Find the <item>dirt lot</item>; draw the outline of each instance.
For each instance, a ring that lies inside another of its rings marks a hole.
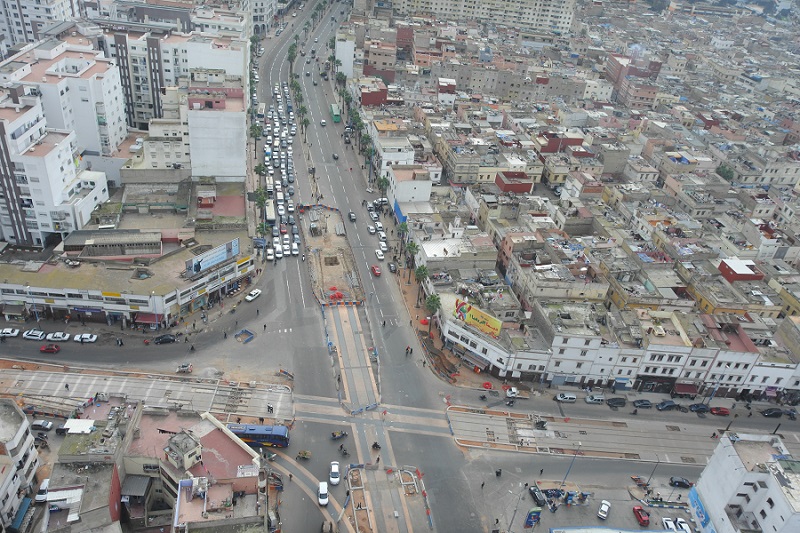
[[[304,213],[301,218],[302,231],[306,248],[307,262],[315,294],[320,302],[351,301],[360,301],[364,299],[364,292],[355,265],[355,260],[345,234],[346,224],[340,213],[336,209],[322,208],[315,208]]]

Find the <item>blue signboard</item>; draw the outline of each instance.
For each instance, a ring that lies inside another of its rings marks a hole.
[[[539,522],[542,509],[539,507],[535,507],[530,509],[526,517],[524,525],[524,529],[529,529],[535,526],[535,524]]]
[[[710,526],[710,518],[703,504],[695,487],[692,487],[689,492],[688,499],[689,504],[692,511],[695,516],[696,522],[704,529],[704,533],[717,533],[712,523]]]
[[[221,245],[205,253],[186,261],[186,271],[189,276],[195,275],[235,257],[239,255],[239,240],[238,238]]]

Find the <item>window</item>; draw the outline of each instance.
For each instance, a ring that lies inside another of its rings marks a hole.
[[[770,508],[774,508],[774,502],[772,498],[767,498],[767,500],[766,501]]]
[[[560,361],[556,361],[554,365],[554,367],[560,367],[561,363]]]
[[[565,353],[565,349],[561,348],[563,349],[559,349],[559,355],[564,355]]]
[[[582,368],[583,363],[581,362],[580,362],[576,364],[576,369],[578,369]]]
[[[590,340],[588,339],[587,338],[584,342],[584,346],[589,346],[590,344]]]

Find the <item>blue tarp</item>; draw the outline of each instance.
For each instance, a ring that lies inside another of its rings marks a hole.
[[[23,498],[14,520],[11,525],[10,530],[13,531],[18,531],[21,526],[25,516],[29,509],[33,501],[29,498]]]

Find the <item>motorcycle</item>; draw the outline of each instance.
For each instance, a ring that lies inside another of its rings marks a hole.
[[[377,442],[374,442],[372,445],[372,449],[375,450],[379,450],[381,449],[381,445]]]
[[[634,409],[631,413],[631,415],[637,415],[638,413],[638,409]]]
[[[485,401],[487,400],[487,396],[484,394],[483,394],[479,396],[480,400]]]
[[[350,455],[346,448],[342,448],[341,451],[341,455],[344,457],[348,457]]]
[[[337,440],[348,436],[348,433],[345,431],[337,431],[331,433],[331,440]]]

